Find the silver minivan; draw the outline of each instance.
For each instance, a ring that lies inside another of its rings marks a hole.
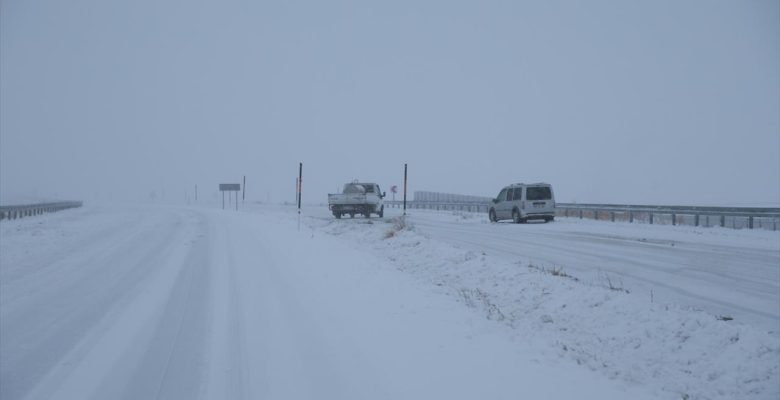
[[[518,183],[506,187],[501,190],[497,198],[493,199],[489,211],[489,218],[491,222],[510,219],[517,223],[523,223],[529,220],[536,219],[543,220],[547,222],[554,220],[555,214],[555,201],[552,186],[546,183],[538,183],[528,184]]]

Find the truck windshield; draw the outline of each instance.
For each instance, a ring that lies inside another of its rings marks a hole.
[[[526,190],[526,197],[528,201],[543,200],[550,200],[552,197],[550,187],[528,187]]]

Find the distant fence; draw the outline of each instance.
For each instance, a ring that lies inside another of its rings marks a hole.
[[[780,208],[713,207],[679,206],[622,205],[616,204],[588,204],[556,203],[556,216],[617,222],[639,223],[711,227],[715,226],[738,229],[760,229],[777,231],[780,226]],[[414,209],[445,210],[487,213],[492,203],[489,201],[460,202],[432,201],[420,201],[415,197],[414,201],[407,201],[407,208]],[[385,207],[396,208],[402,207],[403,201],[384,201]]]
[[[423,191],[415,191],[413,197],[415,202],[423,202],[427,203],[431,202],[438,203],[449,203],[488,204],[492,201],[490,197],[480,196],[463,195],[446,193]]]
[[[45,203],[26,205],[22,205],[0,206],[0,220],[9,219],[14,219],[38,215],[45,213],[54,212],[66,209],[80,207],[84,204],[81,202],[55,202],[53,203]]]

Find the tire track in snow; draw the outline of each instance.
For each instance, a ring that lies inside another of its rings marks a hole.
[[[154,231],[151,235],[145,230],[150,226],[148,220],[140,218],[137,223],[127,228],[130,233],[122,231],[102,236],[101,240],[67,257],[52,260],[52,266],[44,267],[53,272],[41,275],[36,269],[30,272],[35,275],[14,281],[15,293],[23,293],[25,289],[29,290],[28,294],[18,296],[12,301],[2,303],[0,331],[0,398],[20,398],[52,369],[69,368],[72,364],[61,364],[60,360],[74,348],[104,317],[113,317],[113,310],[127,304],[134,295],[134,291],[147,280],[147,275],[152,272],[153,260],[167,250],[168,244],[178,232],[172,231]],[[177,216],[166,216],[167,222],[178,221]]]
[[[208,369],[205,379],[204,397],[209,399],[220,398],[256,398],[248,395],[251,391],[247,386],[246,337],[244,319],[240,267],[236,262],[234,253],[238,250],[233,245],[231,228],[225,222],[226,215],[214,215],[209,216],[210,231],[213,235],[212,242],[214,246],[209,257],[211,288],[210,303],[211,323],[210,336],[208,342]]]
[[[205,355],[201,349],[205,348],[208,317],[206,313],[209,290],[208,277],[208,235],[202,235],[192,243],[190,252],[181,267],[155,327],[155,331],[148,344],[123,397],[129,399],[196,398],[200,392],[203,372]],[[205,230],[205,223],[201,221],[198,225],[198,232]]]
[[[49,362],[47,375],[35,377],[35,384],[28,398],[84,398],[120,398],[121,391],[131,385],[128,378],[139,364],[139,348],[146,348],[161,315],[160,309],[174,286],[190,251],[187,245],[193,236],[188,215],[167,212],[153,217],[170,218],[165,230],[149,232],[144,239],[127,245],[131,250],[114,255],[113,260],[129,270],[129,274],[120,275],[115,285],[109,285],[103,296],[95,296],[82,299],[80,306],[92,314],[91,320],[68,319],[53,331],[55,341],[68,352],[54,363]],[[61,337],[63,330],[74,330],[70,334],[77,343],[73,344]],[[30,357],[39,357],[46,352],[46,348],[36,347]]]

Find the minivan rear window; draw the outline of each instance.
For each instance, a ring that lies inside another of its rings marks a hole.
[[[526,192],[526,198],[528,201],[543,200],[551,200],[552,196],[550,187],[527,187]]]

